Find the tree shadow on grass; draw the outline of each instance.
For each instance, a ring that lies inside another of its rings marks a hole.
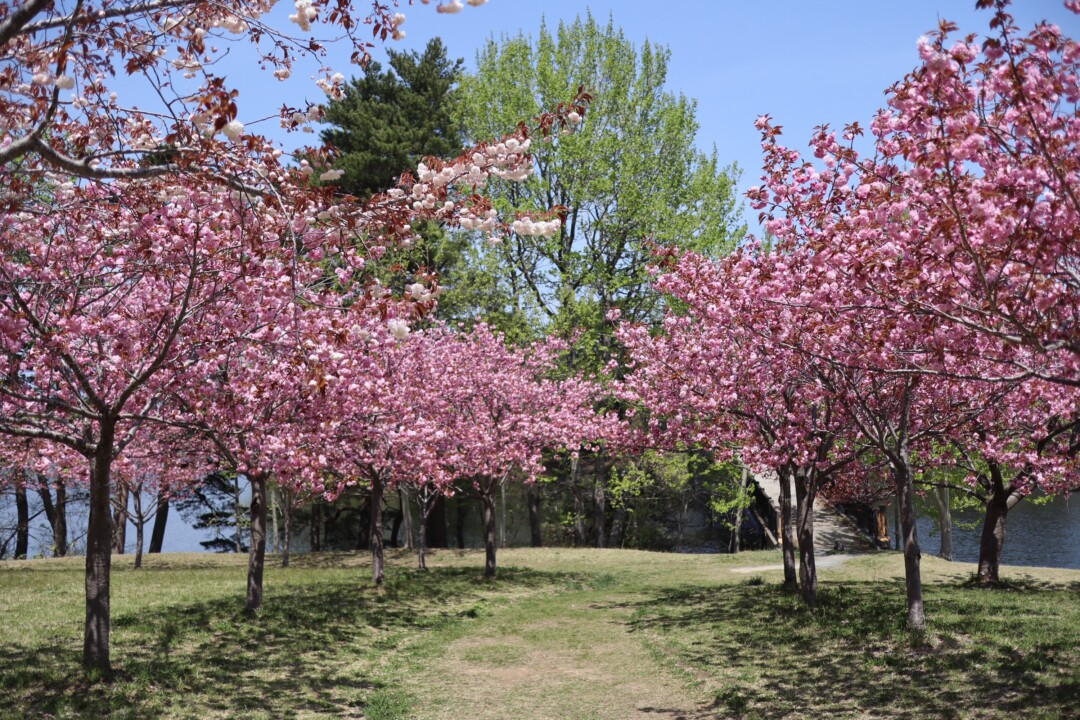
[[[997,592],[942,585],[926,587],[926,604],[930,626],[924,635],[904,629],[906,608],[903,582],[837,583],[823,590],[818,607],[810,608],[778,586],[756,585],[669,589],[637,605],[631,624],[632,631],[645,633],[677,664],[711,680],[715,693],[714,709],[723,717],[770,718],[803,717],[978,718],[1080,718],[1080,592],[1074,587],[1028,585],[1022,592]]]
[[[81,670],[78,638],[64,637],[31,647],[0,646],[0,718],[66,717],[143,719],[158,717],[362,717],[371,692],[389,691],[372,672],[381,658],[394,653],[402,639],[477,616],[477,608],[503,594],[566,587],[575,577],[511,568],[501,569],[499,579],[485,582],[473,568],[438,568],[427,571],[395,570],[381,589],[347,580],[317,581],[304,585],[273,586],[262,611],[255,617],[244,616],[242,597],[221,598],[138,613],[115,613],[113,624],[113,682],[88,682]]]

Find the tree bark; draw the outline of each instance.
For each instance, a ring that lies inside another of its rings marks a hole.
[[[382,511],[383,491],[383,481],[382,474],[377,471],[372,474],[371,496],[370,501],[370,543],[372,554],[372,579],[375,585],[379,586],[383,583],[385,571],[384,566],[383,525]]]
[[[267,478],[265,473],[257,473],[249,477],[252,494],[250,508],[250,538],[246,610],[249,614],[255,612],[261,607],[263,599],[263,580],[266,544],[267,498]]]
[[[595,548],[604,548],[606,537],[606,501],[605,486],[603,480],[604,473],[598,469],[594,474],[594,486],[593,490],[594,500],[594,519],[593,523],[595,532]],[[597,461],[598,467],[602,467],[602,462],[598,457]]]
[[[481,495],[485,532],[485,547],[486,555],[484,576],[490,578],[496,576],[496,529],[495,502],[492,488],[482,488]]]
[[[806,468],[795,468],[794,479],[797,503],[797,527],[800,559],[799,582],[801,596],[807,604],[814,605],[817,601],[818,583],[816,571],[814,539],[814,512],[813,505],[816,493],[816,483]]]
[[[399,498],[403,520],[404,527],[405,541],[404,547],[407,549],[413,549],[414,545],[413,520],[411,511],[410,496],[406,489],[403,487],[399,489]]]
[[[67,555],[68,548],[66,514],[66,484],[59,478],[55,484],[56,499],[54,503],[48,482],[39,477],[38,493],[42,500],[45,512],[53,534],[53,552],[56,557],[63,557]]]
[[[503,548],[507,547],[507,511],[506,488],[507,478],[503,477],[499,483],[500,498],[498,535],[499,547]]]
[[[902,446],[896,454],[893,469],[897,496],[899,500],[900,525],[903,541],[908,612],[907,621],[910,630],[925,630],[925,613],[922,593],[921,574],[921,553],[917,538],[913,485],[907,448]]]
[[[126,532],[128,513],[129,490],[126,484],[121,484],[117,487],[113,523],[113,552],[120,555],[124,554],[126,543]]]
[[[1015,483],[1004,484],[1001,468],[992,464],[990,468],[991,480],[991,491],[987,500],[983,528],[981,533],[977,580],[982,584],[994,584],[1000,582],[1000,566],[1008,513],[1023,497],[1015,488]]]
[[[25,559],[28,553],[29,541],[29,505],[26,494],[25,488],[18,484],[15,488],[15,495],[17,514],[16,541],[15,551],[14,555],[15,559]]]
[[[433,502],[434,498],[427,500],[421,499],[420,514],[421,514],[418,532],[418,568],[426,571],[427,532],[429,516],[433,508]]]
[[[291,492],[283,490],[282,497],[283,503],[283,522],[284,526],[283,530],[282,565],[283,569],[289,567],[291,551],[291,526],[293,514],[293,498]]]
[[[784,570],[784,587],[791,590],[798,588],[798,579],[795,558],[795,534],[793,530],[791,492],[791,466],[781,466],[778,470],[780,489],[780,531]]]
[[[541,499],[539,489],[534,482],[526,484],[526,493],[529,517],[530,533],[530,543],[532,547],[543,547],[543,541],[540,508]]]
[[[239,553],[242,551],[242,544],[241,540],[242,534],[241,494],[239,474],[234,477],[233,489],[234,493],[233,499],[234,505],[234,531],[235,537],[234,552]]]
[[[933,488],[931,494],[939,511],[939,524],[940,538],[939,557],[948,561],[953,561],[952,525],[950,496],[948,487]]]
[[[99,421],[99,439],[91,460],[90,479],[90,501],[85,568],[85,602],[86,606],[83,657],[83,664],[86,669],[96,671],[107,677],[111,673],[110,652],[110,583],[112,539],[111,490],[111,467],[115,434],[115,419],[104,418]],[[58,510],[60,508],[58,483]]]
[[[134,565],[135,569],[141,569],[143,558],[144,536],[145,519],[140,515],[135,522],[136,530],[135,564]]]
[[[160,491],[156,500],[157,506],[154,522],[151,534],[149,549],[149,554],[157,554],[162,552],[165,532],[169,513],[170,501],[168,496],[164,491]]]

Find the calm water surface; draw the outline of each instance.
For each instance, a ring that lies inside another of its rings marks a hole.
[[[1080,494],[1069,498],[1058,497],[1045,504],[1037,504],[1026,499],[1020,502],[1008,515],[1002,561],[1006,565],[1037,566],[1080,569]],[[977,562],[981,530],[982,515],[978,512],[954,513],[953,548],[955,561]],[[917,522],[919,540],[923,555],[936,555],[941,547],[936,518],[922,516]],[[975,524],[975,528],[955,527],[956,523]]]

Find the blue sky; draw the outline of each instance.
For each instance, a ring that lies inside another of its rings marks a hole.
[[[814,126],[826,122],[837,128],[855,119],[865,125],[884,101],[883,90],[917,65],[916,40],[944,18],[957,22],[963,32],[987,33],[990,13],[974,10],[975,0],[906,0],[902,3],[865,0],[726,2],[719,0],[685,0],[665,3],[640,0],[490,0],[488,4],[453,15],[437,14],[432,5],[405,7],[407,38],[393,47],[420,50],[432,35],[442,36],[451,57],[463,57],[471,67],[477,50],[490,36],[535,34],[543,17],[552,25],[589,10],[601,20],[611,16],[635,45],[645,40],[671,48],[668,87],[698,101],[699,145],[708,151],[715,144],[722,162],[736,162],[742,170],[740,192],[757,183],[760,170],[760,144],[753,122],[757,115],[769,112],[784,129],[787,145],[804,148]],[[323,100],[305,72],[298,69],[289,82],[279,83],[261,73],[241,96],[241,120],[276,112],[283,102],[300,106],[305,99]],[[1024,29],[1045,18],[1058,23],[1070,36],[1080,37],[1080,17],[1067,12],[1058,0],[1018,0],[1012,11]],[[286,148],[312,141],[312,136],[278,135],[274,119],[258,129],[281,139]],[[346,75],[356,71],[342,49],[329,62]],[[291,4],[284,0],[274,13],[292,12]]]

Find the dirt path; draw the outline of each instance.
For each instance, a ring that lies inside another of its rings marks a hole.
[[[473,623],[458,637],[452,639],[430,658],[430,664],[409,679],[410,692],[421,700],[415,717],[433,720],[483,719],[620,720],[639,718],[702,720],[715,717],[689,687],[691,678],[679,677],[659,663],[642,636],[632,631],[628,622],[632,614],[626,598],[615,593],[588,590],[541,598],[502,607]]]

